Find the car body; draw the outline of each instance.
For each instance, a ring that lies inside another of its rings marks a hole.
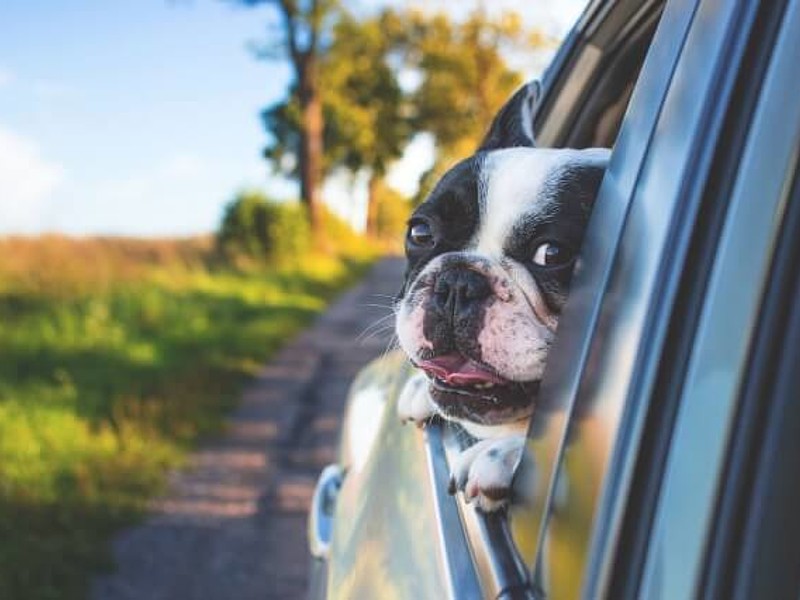
[[[395,404],[400,388],[413,371],[401,354],[390,354],[367,367],[352,387],[343,426],[340,458],[320,479],[309,524],[314,566],[312,598],[796,598],[800,589],[800,520],[798,516],[800,451],[800,192],[797,178],[800,130],[800,1],[684,0],[659,1],[592,1],[564,44],[544,80],[544,99],[536,117],[539,144],[558,148],[613,144],[613,153],[593,214],[531,425],[526,466],[536,486],[506,513],[485,515],[447,492],[448,462],[460,448],[462,436],[454,425],[434,421],[422,430],[399,424]]]

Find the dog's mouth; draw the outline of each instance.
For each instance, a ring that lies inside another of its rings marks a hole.
[[[482,424],[497,424],[517,420],[529,415],[539,388],[539,380],[525,382],[511,381],[501,376],[489,366],[459,354],[449,354],[416,363],[427,375],[430,381],[430,392],[433,400],[445,414],[452,417],[465,419]]]

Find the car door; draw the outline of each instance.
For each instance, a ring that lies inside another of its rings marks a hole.
[[[777,311],[790,332],[795,312],[785,307],[790,300],[770,286],[791,288],[792,243],[797,231],[792,203],[800,136],[798,2],[768,3],[672,0],[668,3],[635,90],[600,193],[542,389],[543,401],[529,436],[542,491],[530,514],[515,517],[537,529],[536,542],[529,559],[535,593],[551,598],[797,597],[797,542],[784,541],[785,554],[769,562],[755,551],[775,539],[777,517],[765,509],[789,510],[775,490],[792,459],[775,464],[776,447],[793,447],[785,427],[774,415],[796,418],[787,402],[793,372],[776,355],[776,348],[797,348],[780,331],[765,342],[759,335],[762,322]],[[764,374],[763,355],[773,356],[777,381]],[[797,490],[787,485],[788,498],[797,498]],[[797,530],[796,518],[786,521]]]
[[[423,434],[397,424],[391,401],[406,376],[399,356],[369,370],[355,387],[345,427],[341,468],[348,471],[337,500],[329,593],[337,597],[517,597],[540,593],[549,597],[688,597],[706,584],[708,560],[728,564],[739,556],[707,556],[709,544],[727,531],[717,523],[718,492],[753,333],[753,316],[759,310],[763,285],[735,286],[736,279],[759,283],[783,221],[789,167],[796,156],[796,107],[786,107],[785,98],[796,98],[796,77],[774,75],[779,58],[796,57],[796,4],[674,0],[667,4],[643,66],[600,194],[545,380],[530,439],[537,481],[534,505],[513,508],[508,516],[485,516],[446,495],[447,455],[457,449],[457,434],[434,423]],[[610,3],[592,6],[549,76],[549,92],[539,115],[540,141],[553,145],[590,143],[597,138],[597,111],[609,111],[607,68],[628,55],[605,35],[628,26],[657,18],[659,8],[645,3]],[[704,379],[705,364],[723,364],[721,379]],[[616,11],[629,10],[617,29],[602,29]],[[771,135],[762,134],[769,115],[785,126]],[[758,156],[767,157],[770,169],[751,166]],[[722,251],[737,245],[750,253],[729,255]],[[699,436],[707,445],[683,446]],[[724,325],[735,313],[739,328]],[[689,492],[696,497],[692,504],[680,502]],[[757,183],[761,202],[752,207]],[[692,488],[680,483],[688,472]]]
[[[310,525],[312,553],[315,557],[312,591],[313,597],[360,598],[431,598],[528,597],[531,593],[529,570],[503,515],[486,516],[447,493],[448,461],[459,448],[461,431],[435,422],[421,432],[412,427],[399,425],[394,406],[398,392],[411,373],[402,356],[393,354],[369,367],[353,385],[342,432],[342,449],[338,464],[323,472],[314,500]],[[610,145],[614,137],[658,20],[662,2],[626,1],[594,2],[576,26],[545,78],[544,102],[537,120],[542,145]],[[596,125],[603,116],[609,124],[602,130]]]
[[[459,449],[463,434],[454,427],[434,422],[421,431],[399,425],[394,406],[398,392],[413,372],[397,353],[370,366],[353,385],[343,428],[341,454],[338,464],[323,472],[315,496],[310,528],[315,573],[312,592],[313,597],[360,598],[465,598],[530,597],[533,591],[520,537],[515,537],[504,515],[484,515],[447,493],[448,461]],[[612,145],[660,15],[661,1],[624,0],[592,3],[568,39],[545,77],[544,101],[536,120],[540,144],[554,146]]]

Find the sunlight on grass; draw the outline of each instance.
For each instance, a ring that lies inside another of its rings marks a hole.
[[[91,571],[110,567],[108,541],[115,530],[141,516],[147,502],[162,486],[167,468],[179,465],[189,445],[200,436],[218,431],[225,412],[235,404],[244,378],[254,373],[268,356],[324,308],[332,295],[354,281],[373,258],[368,252],[356,257],[305,257],[292,266],[240,272],[211,266],[210,246],[202,240],[145,242],[48,238],[39,240],[0,240],[0,319],[0,598],[84,598]]]

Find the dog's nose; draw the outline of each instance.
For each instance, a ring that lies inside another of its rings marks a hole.
[[[436,302],[444,313],[455,316],[463,315],[478,306],[491,295],[492,291],[490,283],[485,276],[471,269],[464,267],[455,267],[447,270],[439,275],[435,283],[433,292]]]

